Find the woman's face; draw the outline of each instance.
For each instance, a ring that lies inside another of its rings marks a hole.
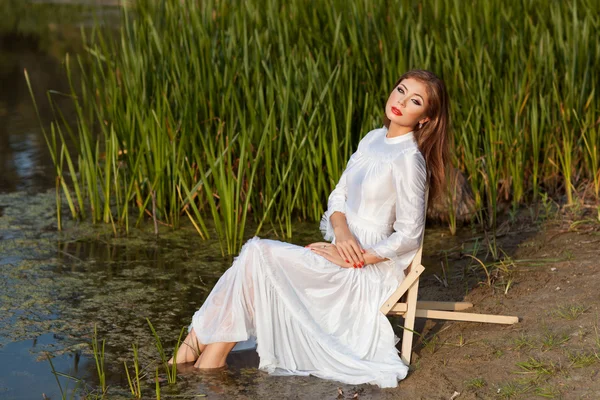
[[[408,78],[402,80],[397,87],[394,88],[389,97],[386,104],[385,112],[390,121],[390,125],[395,124],[413,129],[419,122],[424,123],[430,120],[426,115],[428,104],[428,98],[425,84],[412,78]]]

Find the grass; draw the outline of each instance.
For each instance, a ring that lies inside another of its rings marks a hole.
[[[508,399],[515,398],[515,397],[523,394],[528,393],[534,390],[534,386],[530,384],[526,384],[515,382],[509,382],[499,385],[497,392],[498,397]]]
[[[591,351],[568,351],[568,358],[570,362],[570,366],[577,368],[583,368],[594,364],[598,361],[597,354]]]
[[[542,336],[540,340],[541,350],[545,352],[546,351],[552,350],[559,346],[564,344],[570,340],[569,334],[547,331],[542,334]]]
[[[585,306],[581,304],[564,304],[559,306],[554,310],[553,310],[552,314],[560,318],[567,320],[574,320],[576,319],[590,308],[589,306]]]
[[[535,348],[535,342],[531,337],[526,335],[522,332],[518,337],[513,340],[513,345],[516,350],[527,349],[527,350]]]
[[[515,373],[532,375],[535,380],[545,379],[552,375],[556,374],[558,367],[554,363],[550,362],[543,362],[531,356],[527,361],[517,362],[516,365],[521,369]]]
[[[82,32],[86,53],[68,56],[64,64],[72,86],[69,94],[48,93],[48,100],[65,95],[73,99],[78,119],[71,127],[59,108],[53,107],[57,119],[44,133],[57,170],[57,192],[64,194],[72,217],[111,224],[116,234],[146,220],[175,229],[188,219],[203,238],[216,234],[222,244],[222,253],[234,254],[242,245],[249,217],[258,225],[255,233],[268,228],[285,239],[293,235],[292,223],[299,219],[320,220],[328,196],[360,138],[369,130],[381,126],[382,108],[397,76],[411,68],[431,69],[445,80],[451,96],[453,164],[466,174],[475,201],[477,221],[492,232],[488,245],[493,253],[498,207],[504,201],[516,206],[542,200],[544,193],[573,205],[576,188],[588,185],[589,195],[598,200],[600,191],[598,118],[600,114],[599,88],[600,44],[592,38],[598,37],[600,4],[596,1],[548,2],[541,0],[511,3],[495,0],[476,2],[466,9],[449,0],[435,0],[427,7],[407,2],[392,8],[378,2],[332,0],[328,2],[253,0],[242,2],[139,0],[122,9],[120,33],[116,37],[100,29]],[[456,208],[448,201],[449,228],[456,231]],[[73,70],[82,71],[75,83]]]
[[[469,257],[477,263],[472,265],[479,265],[485,274],[485,281],[480,282],[480,284],[487,286],[494,291],[498,287],[502,290],[504,294],[507,294],[513,283],[514,283],[518,260],[514,260],[500,248],[496,247],[497,252],[502,252],[503,256],[496,261],[489,263],[485,263],[475,255],[477,249],[474,249],[474,254],[463,254],[464,257]]]
[[[479,389],[485,386],[486,386],[486,381],[481,377],[477,377],[466,381],[465,384],[468,388],[475,389]]]

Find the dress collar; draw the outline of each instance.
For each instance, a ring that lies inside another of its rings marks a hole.
[[[413,138],[414,137],[414,133],[415,132],[411,131],[405,134],[397,136],[391,138],[387,137],[388,128],[384,125],[382,128],[383,132],[383,138],[385,143],[391,144],[395,144],[400,143]]]

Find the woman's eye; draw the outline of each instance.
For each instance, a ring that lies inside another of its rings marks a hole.
[[[412,102],[417,105],[422,105],[417,100],[413,99],[412,98]],[[400,93],[404,94],[404,90],[400,87],[397,87],[397,89]]]

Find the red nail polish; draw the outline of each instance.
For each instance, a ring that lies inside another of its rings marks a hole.
[[[348,263],[349,263],[349,260],[344,260]]]

